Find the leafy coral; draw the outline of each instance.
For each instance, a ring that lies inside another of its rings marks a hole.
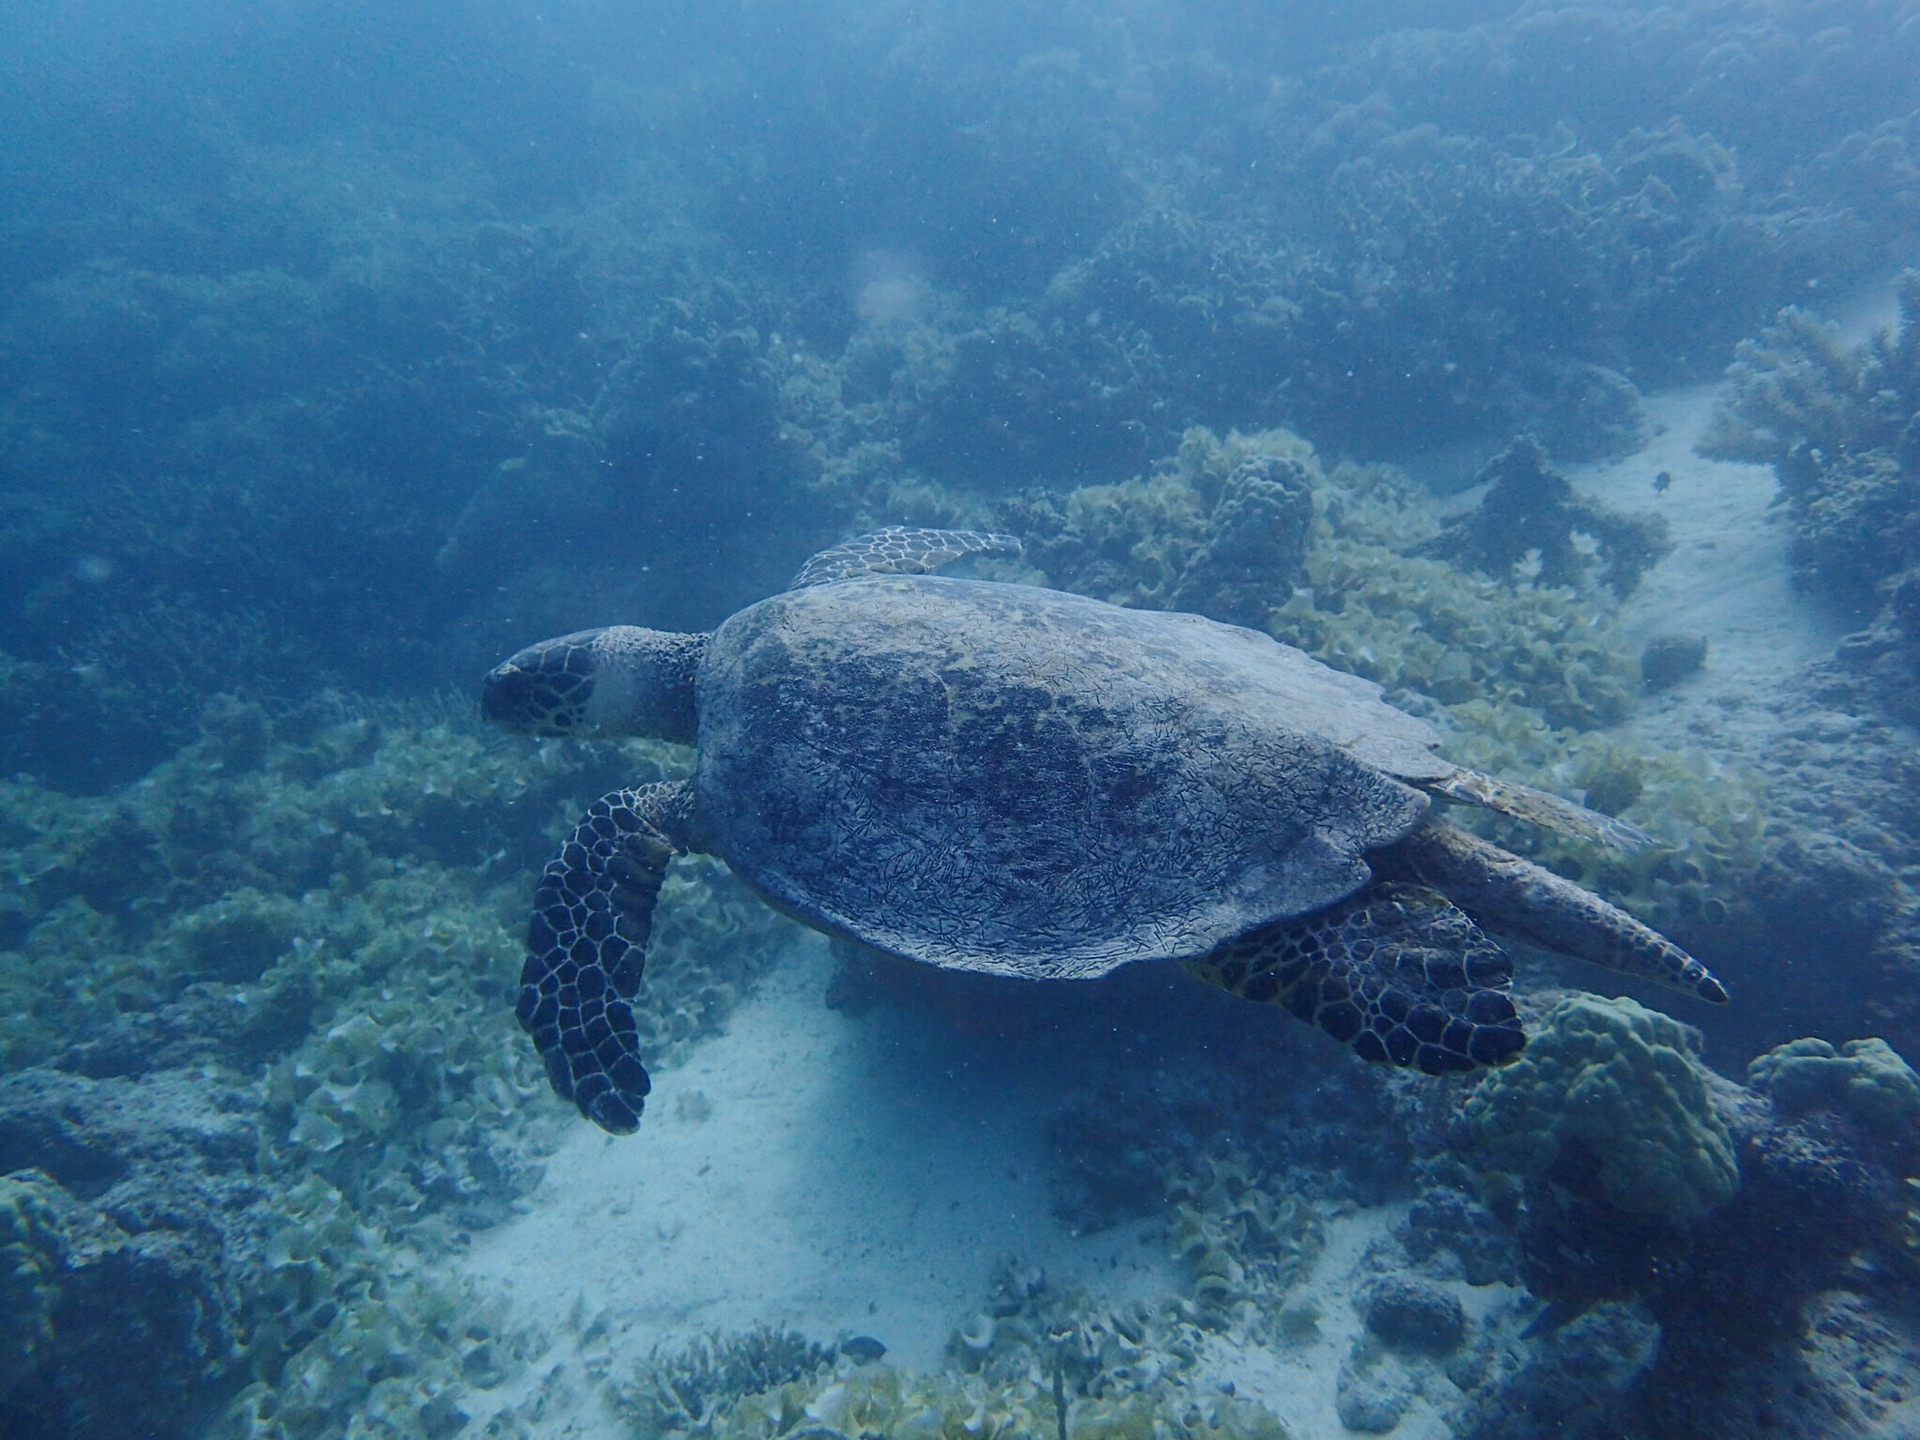
[[[1197,1323],[1216,1330],[1249,1323],[1250,1316],[1273,1311],[1278,1296],[1310,1265],[1324,1244],[1323,1224],[1313,1205],[1296,1194],[1276,1194],[1271,1186],[1277,1177],[1259,1175],[1237,1156],[1204,1155],[1191,1173],[1175,1176],[1168,1192],[1172,1207],[1169,1223],[1174,1252],[1193,1286],[1189,1312]]]

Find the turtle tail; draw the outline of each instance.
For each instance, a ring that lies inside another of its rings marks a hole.
[[[1444,896],[1422,885],[1383,883],[1314,915],[1259,927],[1186,964],[1194,975],[1243,998],[1275,1005],[1331,1034],[1370,1061],[1437,1075],[1502,1065],[1518,1056],[1526,1041],[1509,993],[1513,970],[1505,952]]]
[[[519,1023],[532,1036],[554,1090],[602,1128],[616,1135],[636,1130],[651,1082],[640,1057],[631,1004],[638,994],[654,909],[670,858],[680,848],[670,837],[687,803],[687,783],[671,782],[612,792],[594,803],[543,873],[537,887],[517,1005]]]

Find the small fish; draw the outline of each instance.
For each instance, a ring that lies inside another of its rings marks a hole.
[[[1664,492],[1670,487],[1673,478],[1669,471],[1663,470],[1657,473],[1653,480],[1653,487],[1656,492]]]
[[[842,1354],[860,1364],[871,1363],[878,1360],[886,1354],[887,1348],[882,1342],[870,1336],[858,1335],[845,1340],[839,1347]]]

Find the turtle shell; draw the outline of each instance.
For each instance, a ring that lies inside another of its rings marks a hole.
[[[1364,854],[1407,833],[1422,817],[1427,798],[1401,781],[1445,774],[1432,727],[1383,703],[1377,685],[1330,669],[1265,635],[1186,614],[1133,610],[1038,587],[929,576],[867,576],[776,595],[729,618],[712,639],[700,669],[697,804],[704,843],[777,906],[814,925],[905,957],[946,967],[1034,978],[1089,978],[1136,959],[1191,957],[1265,922],[1311,913],[1344,898],[1371,878]]]

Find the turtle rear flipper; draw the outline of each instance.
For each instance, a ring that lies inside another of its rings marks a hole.
[[[1369,857],[1377,874],[1438,887],[1476,918],[1497,931],[1517,933],[1548,948],[1626,975],[1645,979],[1714,1004],[1728,1003],[1728,991],[1706,966],[1664,936],[1580,885],[1453,826],[1431,820]]]
[[[685,847],[675,840],[691,800],[691,786],[678,781],[613,792],[594,803],[543,873],[537,888],[517,1006],[518,1020],[535,1042],[554,1090],[607,1132],[624,1135],[635,1130],[651,1083],[640,1057],[631,1003],[638,994],[655,904],[671,857]]]
[[[796,590],[869,574],[927,574],[953,561],[972,554],[1021,554],[1024,547],[1017,537],[996,533],[899,526],[893,526],[848,539],[814,555],[800,570],[788,588]]]
[[[1423,885],[1381,883],[1315,915],[1259,927],[1186,964],[1196,976],[1246,999],[1274,1004],[1345,1042],[1366,1060],[1433,1074],[1455,1073],[1508,1063],[1523,1049],[1526,1040],[1510,997],[1511,963],[1505,952],[1445,897]]]

